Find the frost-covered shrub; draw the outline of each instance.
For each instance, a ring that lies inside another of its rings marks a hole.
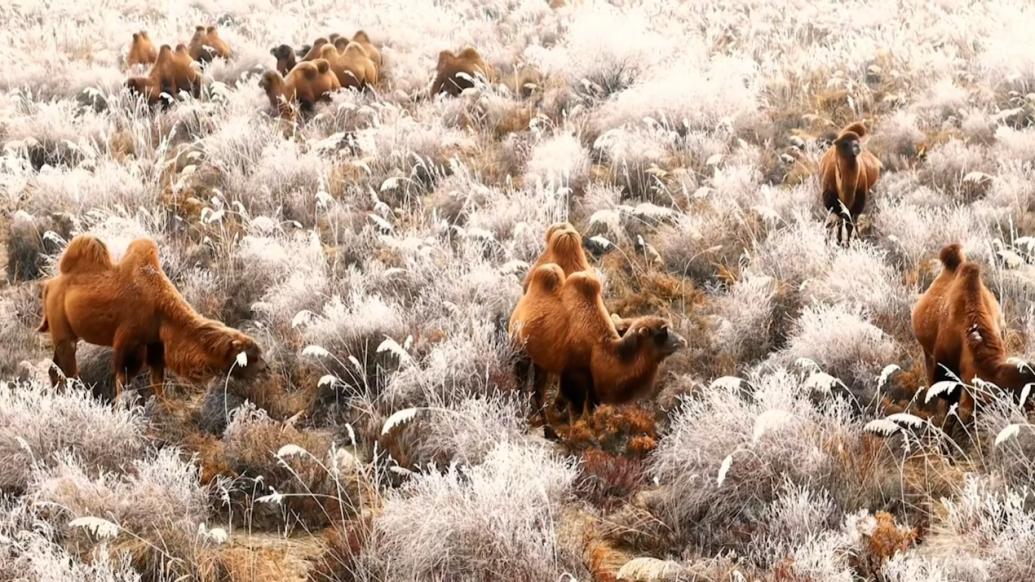
[[[10,283],[32,280],[41,276],[46,263],[46,255],[54,250],[57,242],[51,238],[45,238],[48,232],[62,229],[52,220],[34,217],[23,211],[18,211],[11,216],[7,241],[7,278]],[[57,234],[69,235],[65,232]]]
[[[684,399],[671,418],[669,433],[663,436],[651,460],[651,473],[662,487],[658,508],[663,520],[683,539],[711,548],[741,547],[748,541],[738,535],[733,523],[756,524],[765,511],[782,513],[784,505],[801,505],[792,499],[778,500],[782,491],[795,491],[787,487],[809,487],[809,497],[825,498],[839,512],[853,511],[898,488],[897,468],[887,449],[869,448],[860,420],[853,419],[851,404],[837,395],[814,395],[819,384],[814,377],[804,382],[781,368],[748,377],[749,391],[742,393],[738,383],[719,382]],[[781,517],[773,527],[790,531],[799,529],[789,517]],[[853,463],[864,459],[868,466],[866,478],[862,480]]]
[[[931,85],[925,95],[921,97],[918,103],[919,108],[936,123],[949,116],[957,114],[962,107],[967,104],[968,92],[957,84],[950,78],[943,78]]]
[[[1032,554],[1028,549],[1035,540],[1035,515],[1031,510],[1031,493],[1025,489],[1001,489],[981,475],[969,475],[957,498],[941,500],[944,511],[932,526],[932,531],[937,532],[928,540],[933,558],[946,562],[954,580],[979,580],[1006,581],[1024,577],[1035,568]]]
[[[992,397],[985,396],[983,405],[975,418],[975,433],[981,440],[985,453],[982,457],[989,470],[1011,487],[1021,488],[1030,485],[1035,479],[1035,438],[1035,426],[1029,422],[1023,408],[1017,405],[1014,394],[1000,391],[988,385],[987,390],[992,391]]]
[[[824,371],[846,383],[863,406],[868,405],[876,379],[883,367],[895,361],[899,349],[894,339],[881,329],[873,324],[859,307],[843,304],[825,306],[807,306],[793,325],[785,347],[771,356],[770,360],[786,366],[803,359],[812,360]]]
[[[807,302],[824,305],[853,304],[860,306],[880,328],[890,333],[905,332],[909,325],[910,312],[915,296],[901,281],[901,277],[886,260],[886,253],[869,246],[857,244],[850,249],[835,255],[827,273],[820,278],[804,282],[803,296]]]
[[[906,110],[899,110],[881,121],[879,125],[873,129],[873,134],[866,146],[877,155],[885,167],[897,170],[904,169],[910,160],[916,156],[919,145],[924,141],[925,135],[918,125],[917,115]]]
[[[127,556],[112,556],[104,544],[86,560],[81,559],[57,543],[54,528],[28,507],[25,503],[0,501],[0,580],[73,580],[87,582],[138,582],[142,577],[132,568]]]
[[[376,348],[388,337],[400,341],[406,337],[405,315],[394,301],[386,301],[379,296],[364,292],[354,292],[345,299],[335,294],[322,307],[318,314],[303,315],[298,321],[302,324],[302,335],[307,342],[324,348],[343,361],[351,355],[361,360],[365,355],[373,354]]]
[[[489,396],[499,391],[508,391],[512,386],[511,371],[509,364],[513,359],[514,351],[509,338],[498,329],[496,322],[479,322],[472,324],[465,329],[453,328],[444,339],[432,345],[426,354],[416,361],[406,361],[388,382],[383,395],[384,402],[399,406],[452,404],[471,396]]]
[[[726,293],[716,298],[715,303],[717,322],[711,339],[716,346],[735,361],[746,363],[754,361],[764,356],[772,348],[775,300],[777,290],[777,283],[772,277],[750,273],[746,273]]]
[[[807,280],[816,278],[828,269],[834,250],[834,246],[828,243],[822,222],[803,215],[796,215],[787,227],[775,230],[763,243],[758,245],[749,255],[748,266],[752,271],[773,276],[784,285],[793,290],[797,289]]]
[[[7,467],[0,478],[0,487],[19,490],[27,485],[34,469],[42,470],[62,461],[68,453],[76,455],[79,469],[92,476],[117,469],[140,458],[146,445],[144,434],[145,422],[140,410],[110,407],[81,389],[73,388],[61,393],[51,388],[32,383],[22,384],[0,383],[0,461]]]
[[[84,213],[94,209],[119,207],[134,210],[141,207],[151,209],[157,205],[158,192],[131,169],[109,158],[101,158],[95,167],[87,168],[80,166],[73,168],[45,166],[25,188],[25,194],[29,194],[29,201],[23,208],[35,214],[44,214],[74,211],[78,213]]]
[[[971,207],[961,206],[946,208],[922,208],[909,203],[877,202],[881,207],[875,219],[875,229],[883,233],[891,244],[894,254],[899,256],[907,269],[917,270],[925,259],[936,259],[939,252],[945,245],[956,242],[961,243],[969,259],[987,262],[989,233],[987,223],[974,213]]]
[[[757,70],[755,63],[745,59],[728,57],[714,59],[706,64],[702,61],[704,47],[691,45],[690,50],[701,52],[658,68],[652,75],[621,93],[601,108],[596,122],[599,127],[605,129],[646,118],[664,120],[672,124],[679,124],[688,129],[702,129],[711,128],[720,123],[732,125],[738,128],[753,120],[758,104]]]
[[[236,258],[241,264],[241,281],[266,286],[255,290],[261,294],[251,308],[280,330],[288,327],[293,318],[302,311],[318,309],[329,291],[327,263],[319,237],[316,232],[311,231],[288,237],[264,236],[247,236],[242,239]]]
[[[986,174],[993,172],[994,168],[987,149],[974,145],[969,145],[957,139],[953,139],[929,149],[928,154],[924,170],[927,180],[937,188],[959,200],[969,200],[974,197],[965,178],[975,172]]]
[[[1030,129],[1018,130],[1007,127],[999,127],[995,133],[996,147],[992,150],[996,160],[1032,163],[1035,159],[1035,131]]]
[[[430,472],[417,475],[385,499],[382,513],[376,520],[375,546],[388,578],[431,580],[446,576],[459,576],[474,579],[492,578],[504,574],[517,578],[556,578],[572,570],[573,556],[563,555],[557,538],[558,510],[568,496],[577,472],[571,462],[559,459],[542,447],[501,443],[490,451],[482,464],[474,466],[451,465],[445,473]]]
[[[39,316],[36,310],[39,300],[38,289],[28,286],[23,286],[12,290],[0,299],[0,342],[5,348],[0,354],[0,378],[11,378],[20,377],[22,362],[26,360],[35,361],[46,353],[37,342],[38,335],[35,329],[39,322]]]
[[[661,59],[671,48],[651,29],[650,22],[640,10],[631,9],[623,10],[608,6],[588,5],[571,19],[564,42],[561,46],[548,50],[531,46],[527,51],[531,61],[539,65],[548,73],[563,75],[571,86],[592,96],[606,97],[624,89],[634,82],[647,67]]]
[[[121,467],[126,473],[105,473],[94,476],[95,468],[88,466],[71,454],[65,454],[52,466],[34,471],[28,489],[32,506],[61,531],[80,557],[85,556],[98,545],[91,540],[99,540],[115,553],[124,550],[131,554],[135,568],[153,575],[167,570],[184,575],[197,563],[197,556],[211,543],[199,530],[208,517],[208,492],[200,485],[197,466],[183,461],[177,448],[168,448]]]
[[[425,467],[432,466],[447,466],[453,462],[469,465],[480,464],[488,453],[500,443],[524,443],[527,439],[527,406],[514,396],[490,395],[483,397],[471,397],[450,405],[421,409],[417,418],[406,425],[396,430],[402,433],[393,437],[398,447],[393,453],[393,459],[398,452],[407,458],[394,460],[405,466]]]
[[[326,434],[300,431],[292,426],[271,420],[265,412],[246,404],[235,412],[224,433],[225,462],[236,479],[223,486],[230,502],[243,523],[300,523],[308,527],[318,527],[351,516],[358,506],[357,460],[349,451],[334,444]]]
[[[589,167],[590,163],[587,153],[574,135],[568,134],[561,134],[546,139],[534,146],[529,157],[526,170],[526,180],[533,182],[539,181],[581,189],[588,178]]]
[[[762,512],[760,523],[764,524],[754,534],[756,547],[751,552],[765,561],[775,562],[787,556],[797,547],[807,543],[836,526],[837,509],[825,491],[815,492],[802,485],[796,485],[790,480],[782,485],[778,494]]]

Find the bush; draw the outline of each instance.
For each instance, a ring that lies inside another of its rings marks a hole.
[[[380,515],[375,522],[376,533],[372,544],[388,578],[431,580],[446,576],[458,576],[474,579],[489,579],[503,574],[515,578],[556,578],[570,570],[573,556],[563,556],[556,538],[560,504],[569,496],[577,472],[572,463],[555,457],[542,448],[525,445],[503,444],[490,451],[483,464],[471,467],[451,465],[445,473],[430,472],[417,475],[397,491],[389,492]]]
[[[234,478],[221,484],[232,516],[245,524],[276,527],[280,524],[299,524],[306,528],[321,527],[333,522],[342,522],[360,511],[363,488],[357,460],[349,451],[334,444],[327,434],[301,431],[288,424],[273,421],[262,411],[246,405],[237,410],[223,436],[225,461]]]
[[[858,404],[865,406],[871,404],[877,377],[885,365],[895,361],[900,349],[895,341],[882,330],[871,323],[860,308],[842,304],[828,306],[807,306],[793,326],[784,348],[770,356],[769,362],[787,366],[801,359],[812,360],[824,371],[845,382],[858,400]]]
[[[207,520],[208,492],[199,485],[197,465],[181,461],[178,449],[168,448],[124,466],[125,474],[107,473],[91,476],[97,470],[69,454],[63,455],[49,467],[35,470],[29,485],[31,507],[40,512],[48,522],[58,528],[67,548],[80,558],[88,556],[93,549],[106,547],[113,555],[128,554],[135,568],[149,576],[188,575],[199,567],[200,557],[212,543],[198,530]]]
[[[890,452],[863,433],[861,421],[853,417],[851,404],[837,395],[814,395],[812,383],[803,381],[780,369],[748,377],[750,389],[745,393],[730,383],[717,383],[686,398],[672,415],[668,432],[663,436],[650,462],[650,476],[662,487],[655,511],[677,538],[698,546],[706,553],[719,549],[747,548],[766,510],[773,516],[771,535],[792,543],[807,520],[787,513],[809,500],[805,509],[828,521],[892,495],[900,487],[897,465]],[[855,462],[867,465],[865,478],[861,480]]]
[[[73,388],[62,393],[34,383],[18,384],[0,382],[0,460],[7,468],[0,479],[0,488],[20,490],[28,485],[34,470],[43,470],[56,464],[64,464],[66,455],[74,453],[77,459],[74,469],[92,477],[115,470],[140,458],[146,447],[144,435],[145,423],[140,409],[110,408],[84,390]]]

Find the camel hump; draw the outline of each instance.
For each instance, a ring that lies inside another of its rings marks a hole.
[[[358,30],[354,35],[352,39],[353,41],[369,43],[370,40],[367,34],[364,30]]]
[[[353,56],[361,56],[366,57],[367,53],[365,49],[359,44],[355,42],[349,42],[346,46],[344,51],[346,55]]]
[[[981,270],[980,266],[978,264],[971,262],[966,262],[959,266],[956,271],[958,276],[968,282],[980,282]]]
[[[337,56],[338,54],[337,48],[332,44],[325,44],[320,48],[318,53],[320,57],[328,60]]]
[[[859,121],[851,124],[843,129],[840,133],[843,135],[850,132],[855,134],[861,138],[867,134],[867,130],[863,122]]]
[[[448,63],[455,59],[455,55],[451,51],[445,50],[439,53],[438,60],[438,67],[440,68],[444,66]]]
[[[552,224],[547,230],[546,233],[546,241],[549,242],[551,238],[554,233],[560,230],[575,230],[573,226],[568,222],[560,222]]]
[[[471,59],[475,58],[480,59],[480,55],[477,50],[472,47],[466,47],[459,55],[460,58]]]
[[[536,268],[532,273],[529,287],[548,292],[554,292],[564,283],[565,279],[564,273],[560,266],[554,263],[547,263]]]
[[[566,281],[581,295],[587,299],[595,299],[601,292],[602,288],[599,280],[595,276],[583,271],[571,274]]]
[[[152,239],[142,238],[133,241],[128,247],[125,255],[122,260],[123,262],[137,264],[147,264],[159,268],[160,264],[157,245]]]
[[[282,76],[276,71],[270,70],[265,72],[264,72],[259,82],[260,87],[267,91],[276,87],[283,81]]]
[[[109,251],[101,240],[91,235],[82,234],[73,238],[63,253],[59,263],[59,272],[63,274],[101,270],[113,267]]]
[[[953,272],[965,261],[965,257],[962,251],[962,246],[958,243],[952,243],[943,248],[940,253],[939,257],[946,270]]]
[[[315,70],[320,74],[326,74],[330,69],[330,65],[328,60],[324,59],[318,59],[314,62],[315,66]]]

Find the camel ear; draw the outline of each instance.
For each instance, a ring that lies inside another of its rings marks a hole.
[[[246,347],[244,344],[244,342],[239,339],[233,339],[230,344],[227,351],[227,357],[236,357],[240,354],[246,351]]]

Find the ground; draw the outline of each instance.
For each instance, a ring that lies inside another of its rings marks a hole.
[[[910,307],[939,271],[938,251],[959,241],[1002,305],[1010,353],[1026,362],[1035,354],[1035,54],[1030,49],[1035,7],[1011,1],[856,4],[824,0],[727,2],[486,0],[350,2],[40,0],[0,5],[0,267],[0,520],[0,580],[882,580],[1018,580],[1035,573],[1035,436],[1026,407],[990,386],[973,424],[943,423],[936,398],[928,402],[920,350],[910,330]],[[81,345],[82,384],[61,392],[49,388],[49,340],[37,332],[40,286],[73,235],[89,232],[103,239],[117,259],[137,236],[157,240],[164,270],[196,310],[252,334],[262,346],[272,372],[257,382],[217,379],[204,386],[173,382],[166,403],[152,399],[143,379],[112,403],[109,351]],[[655,395],[572,422],[554,416],[546,429],[531,421],[529,394],[516,380],[506,322],[550,224],[564,219],[582,231],[609,310],[624,316],[661,315],[690,343],[661,366]],[[257,81],[276,62],[269,49],[363,29],[382,50],[383,79],[366,91],[342,91],[294,124],[275,118]],[[217,26],[234,53],[205,67],[203,93],[151,109],[124,90],[124,57],[133,32],[146,29],[156,44],[187,42],[198,24]],[[883,171],[850,249],[829,242],[815,174],[817,160],[841,127],[861,119]],[[476,47],[497,75],[456,97],[427,95],[439,51]]]

